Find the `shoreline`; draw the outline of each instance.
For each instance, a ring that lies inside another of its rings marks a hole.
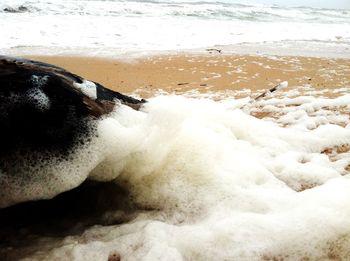
[[[304,40],[290,40],[272,41],[250,42],[240,42],[232,44],[221,45],[219,44],[190,48],[181,47],[177,49],[170,48],[158,49],[130,49],[127,47],[119,47],[119,48],[107,46],[99,47],[92,46],[88,47],[70,46],[42,46],[38,45],[32,46],[14,46],[6,48],[0,48],[0,53],[11,55],[28,56],[26,55],[40,56],[44,54],[47,56],[63,56],[70,57],[75,56],[108,58],[112,56],[120,59],[139,58],[151,56],[170,55],[183,55],[188,53],[200,55],[204,55],[208,54],[208,49],[216,49],[221,50],[222,54],[227,55],[240,55],[277,56],[291,56],[317,58],[335,59],[350,59],[350,48],[347,42],[342,41],[341,38],[337,40],[328,42]]]
[[[330,89],[330,93],[335,88],[350,87],[350,59],[299,57],[301,56],[274,56],[250,55],[234,55],[222,54],[214,50],[204,54],[192,53],[186,53],[155,55],[137,57],[121,58],[117,56],[106,58],[102,57],[72,56],[45,56],[25,55],[24,57],[53,64],[62,67],[87,79],[98,82],[107,87],[125,93],[136,93],[142,97],[147,98],[162,91],[169,93],[181,94],[191,91],[202,93],[249,90],[253,92],[271,87],[283,81],[289,81],[289,89],[304,87],[310,87],[320,90]]]

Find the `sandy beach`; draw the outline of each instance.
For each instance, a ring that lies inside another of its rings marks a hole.
[[[205,260],[210,259],[229,260],[344,260],[349,254],[349,186],[350,155],[349,114],[350,60],[283,56],[250,56],[226,55],[214,52],[200,55],[188,53],[142,57],[130,60],[70,56],[27,56],[33,59],[61,66],[72,72],[121,92],[146,98],[153,97],[142,110],[138,111],[123,108],[101,120],[98,126],[97,147],[92,147],[93,152],[84,149],[62,180],[68,181],[77,174],[90,179],[90,173],[102,181],[111,180],[111,189],[100,196],[98,188],[86,192],[81,197],[90,206],[89,195],[97,205],[115,199],[105,210],[94,209],[86,213],[80,202],[72,206],[79,215],[73,220],[63,214],[59,223],[65,226],[57,235],[57,216],[45,218],[43,228],[29,225],[22,230],[19,241],[16,225],[10,233],[4,229],[5,240],[0,247],[0,260],[16,260],[26,257],[36,260],[60,259],[75,260],[96,260],[96,256],[104,260],[138,260],[153,254],[152,249],[163,255],[160,260],[173,259],[173,253],[168,249],[175,249],[175,260]],[[286,79],[289,83],[288,89],[279,91],[275,96],[251,102],[247,99],[230,99],[252,97]],[[93,169],[79,171],[79,167],[94,159]],[[202,97],[208,94],[209,99],[187,99],[191,96]],[[116,184],[127,192],[126,196],[116,189]],[[48,239],[46,231],[52,231],[52,237]],[[74,193],[67,200],[77,199]],[[129,199],[136,208],[129,208]],[[55,225],[46,227],[46,220]],[[157,95],[163,92],[177,95]],[[91,216],[98,217],[91,223]],[[38,210],[40,216],[46,211]],[[256,249],[257,242],[263,246]],[[40,186],[46,186],[45,180]]]
[[[249,89],[253,92],[271,87],[282,81],[288,80],[290,90],[302,86],[307,86],[322,90],[329,90],[328,95],[332,95],[332,89],[350,86],[350,60],[343,59],[277,56],[226,55],[215,51],[211,53],[200,55],[196,54],[184,53],[173,55],[163,55],[143,57],[130,60],[74,56],[67,57],[63,56],[27,56],[33,59],[57,65],[84,77],[102,84],[117,91],[128,93],[136,92],[142,97],[150,97],[161,90],[170,93],[182,94],[189,91],[210,92]]]
[[[73,260],[77,261],[114,260],[233,260],[237,261],[256,260],[290,261],[299,260],[350,260],[350,0],[321,1],[243,0],[204,1],[200,0],[164,0],[160,1],[110,0],[20,1],[2,0],[0,4],[1,33],[0,50],[0,121],[1,125],[0,182],[0,260]],[[9,59],[3,56],[22,57],[55,65],[105,87],[146,102],[131,100],[86,81],[80,81],[43,68],[34,63]],[[141,106],[126,106],[133,101]]]

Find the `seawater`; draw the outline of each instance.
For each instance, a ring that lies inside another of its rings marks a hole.
[[[350,44],[350,10],[321,9],[306,7],[287,7],[241,4],[228,1],[115,1],[50,0],[27,1],[19,0],[13,1],[5,0],[0,2],[0,28],[2,35],[0,42],[0,50],[7,53],[14,48],[23,48],[44,47],[52,50],[63,49],[67,52],[75,52],[83,47],[93,54],[92,48],[98,53],[111,49],[110,54],[117,54],[135,51],[149,51],[191,49],[210,47],[215,45],[260,44],[267,42],[282,46],[288,45],[292,42],[311,49],[321,49],[325,46],[336,48],[342,48],[343,53],[350,52],[344,47]]]

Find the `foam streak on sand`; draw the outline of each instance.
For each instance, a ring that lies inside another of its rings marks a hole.
[[[127,191],[135,209],[132,217],[122,209],[98,214],[98,224],[108,221],[109,226],[87,226],[82,234],[71,233],[68,237],[49,237],[33,235],[29,231],[21,234],[22,244],[35,238],[41,243],[30,243],[3,250],[10,258],[23,251],[28,260],[52,260],[56,259],[77,260],[104,260],[111,258],[126,260],[237,260],[345,260],[350,254],[350,181],[349,176],[350,112],[349,79],[338,70],[332,81],[323,82],[333,88],[333,97],[319,98],[327,92],[320,88],[312,88],[310,84],[296,87],[299,69],[308,73],[306,64],[316,64],[323,59],[295,59],[298,68],[293,73],[286,70],[293,87],[259,100],[240,109],[249,99],[234,99],[231,94],[242,97],[242,91],[219,90],[199,93],[183,91],[183,96],[161,95],[151,99],[139,112],[122,106],[97,124],[98,137],[94,142],[94,151],[98,151],[99,163],[92,172],[74,173],[82,178],[102,181],[113,180]],[[243,65],[253,57],[192,57],[188,58],[193,62],[223,59],[228,65],[236,59],[246,59],[242,64],[242,77],[247,70]],[[171,58],[176,73],[178,68],[186,68],[185,75],[192,75],[178,57],[151,58],[150,67]],[[266,59],[256,56],[253,66],[257,63],[263,68],[275,66],[272,60],[291,66],[284,57]],[[348,60],[330,60],[328,66],[342,65],[344,70],[348,68]],[[184,87],[190,79],[178,79],[173,84],[182,83]],[[341,89],[335,87],[341,82],[347,82]],[[253,90],[249,94],[255,97],[257,92]],[[220,100],[207,99],[208,95]],[[322,81],[316,77],[311,82]],[[130,67],[139,65],[131,62]],[[68,174],[65,182],[70,182]],[[84,155],[84,148],[79,152]]]

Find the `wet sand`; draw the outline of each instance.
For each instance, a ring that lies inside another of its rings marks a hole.
[[[141,96],[147,98],[162,90],[162,91],[180,94],[195,90],[201,92],[208,92],[249,89],[253,91],[266,89],[275,85],[281,81],[288,80],[290,89],[304,86],[308,86],[318,89],[333,89],[350,86],[350,60],[346,59],[314,58],[305,57],[271,56],[226,55],[215,52],[201,55],[195,54],[162,55],[145,57],[129,60],[71,56],[73,57],[53,56],[30,56],[30,58],[57,65],[93,81],[97,81],[105,86],[124,93],[131,93],[136,91]]]

